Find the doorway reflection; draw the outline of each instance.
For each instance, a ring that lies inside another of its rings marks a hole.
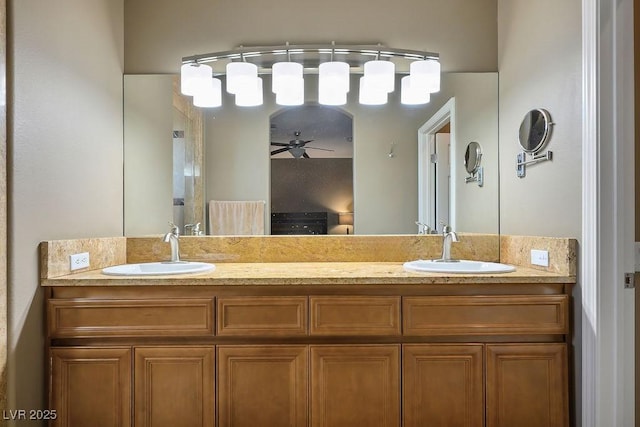
[[[275,113],[270,117],[271,193],[271,234],[346,234],[357,229],[357,225],[340,225],[338,213],[353,212],[353,117],[339,108],[313,104],[307,104],[300,107],[288,108]]]

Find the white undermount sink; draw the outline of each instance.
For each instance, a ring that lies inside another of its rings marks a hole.
[[[515,271],[515,267],[509,265],[498,263],[466,260],[452,261],[426,260],[415,260],[403,264],[404,270],[414,272],[433,272],[448,273],[471,274],[496,273],[505,273]]]
[[[101,273],[108,275],[138,276],[143,275],[166,275],[194,273],[201,273],[214,270],[215,264],[200,262],[179,261],[181,262],[156,262],[129,264],[118,265],[109,267],[103,269]]]

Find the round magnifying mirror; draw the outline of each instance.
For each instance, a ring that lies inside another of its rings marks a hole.
[[[470,142],[467,146],[465,154],[464,162],[466,170],[470,174],[475,174],[480,166],[482,154],[481,145],[477,142]]]
[[[528,153],[534,154],[541,150],[548,139],[550,132],[551,121],[549,113],[545,110],[541,109],[535,109],[528,112],[525,116],[520,126],[519,133],[519,138],[520,144],[523,150]]]

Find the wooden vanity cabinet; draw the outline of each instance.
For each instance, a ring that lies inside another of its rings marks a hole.
[[[309,350],[307,345],[223,345],[218,347],[218,425],[228,427],[253,427],[257,425],[275,426],[307,427],[309,415],[308,405],[309,369],[308,365]]]
[[[403,348],[403,388],[403,427],[421,427],[429,425],[440,426],[478,427],[484,426],[484,344],[405,344]]]
[[[474,427],[568,427],[568,392],[569,284],[462,285],[448,286],[413,285],[251,286],[184,286],[70,287],[50,288],[47,298],[50,369],[50,404],[59,414],[54,426],[157,427],[183,425],[193,427],[297,426],[304,427],[414,427],[431,426]]]
[[[134,347],[134,396],[133,400],[134,416],[134,426],[139,427],[159,427],[192,426],[213,427],[215,423],[215,354],[213,346],[159,346],[147,347]]]
[[[50,421],[50,425],[63,427],[80,426],[113,427],[131,427],[131,349],[127,347],[62,347],[50,349],[50,363],[51,377],[49,392],[49,408],[56,411],[55,420]]]

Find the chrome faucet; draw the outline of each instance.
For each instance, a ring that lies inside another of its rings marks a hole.
[[[451,242],[459,242],[458,237],[456,233],[452,229],[449,225],[443,224],[443,242],[442,257],[436,261],[443,262],[455,262],[458,260],[451,259]]]
[[[201,224],[199,221],[198,223],[192,224],[185,224],[185,235],[200,236],[202,233],[200,229]]]
[[[179,251],[179,227],[169,221],[170,228],[171,226],[171,231],[165,234],[163,238],[163,242],[169,242],[171,247],[171,258],[170,262],[174,262],[175,263],[180,262]]]
[[[432,228],[427,224],[417,221],[415,221],[415,223],[418,227],[418,234],[432,234]]]

